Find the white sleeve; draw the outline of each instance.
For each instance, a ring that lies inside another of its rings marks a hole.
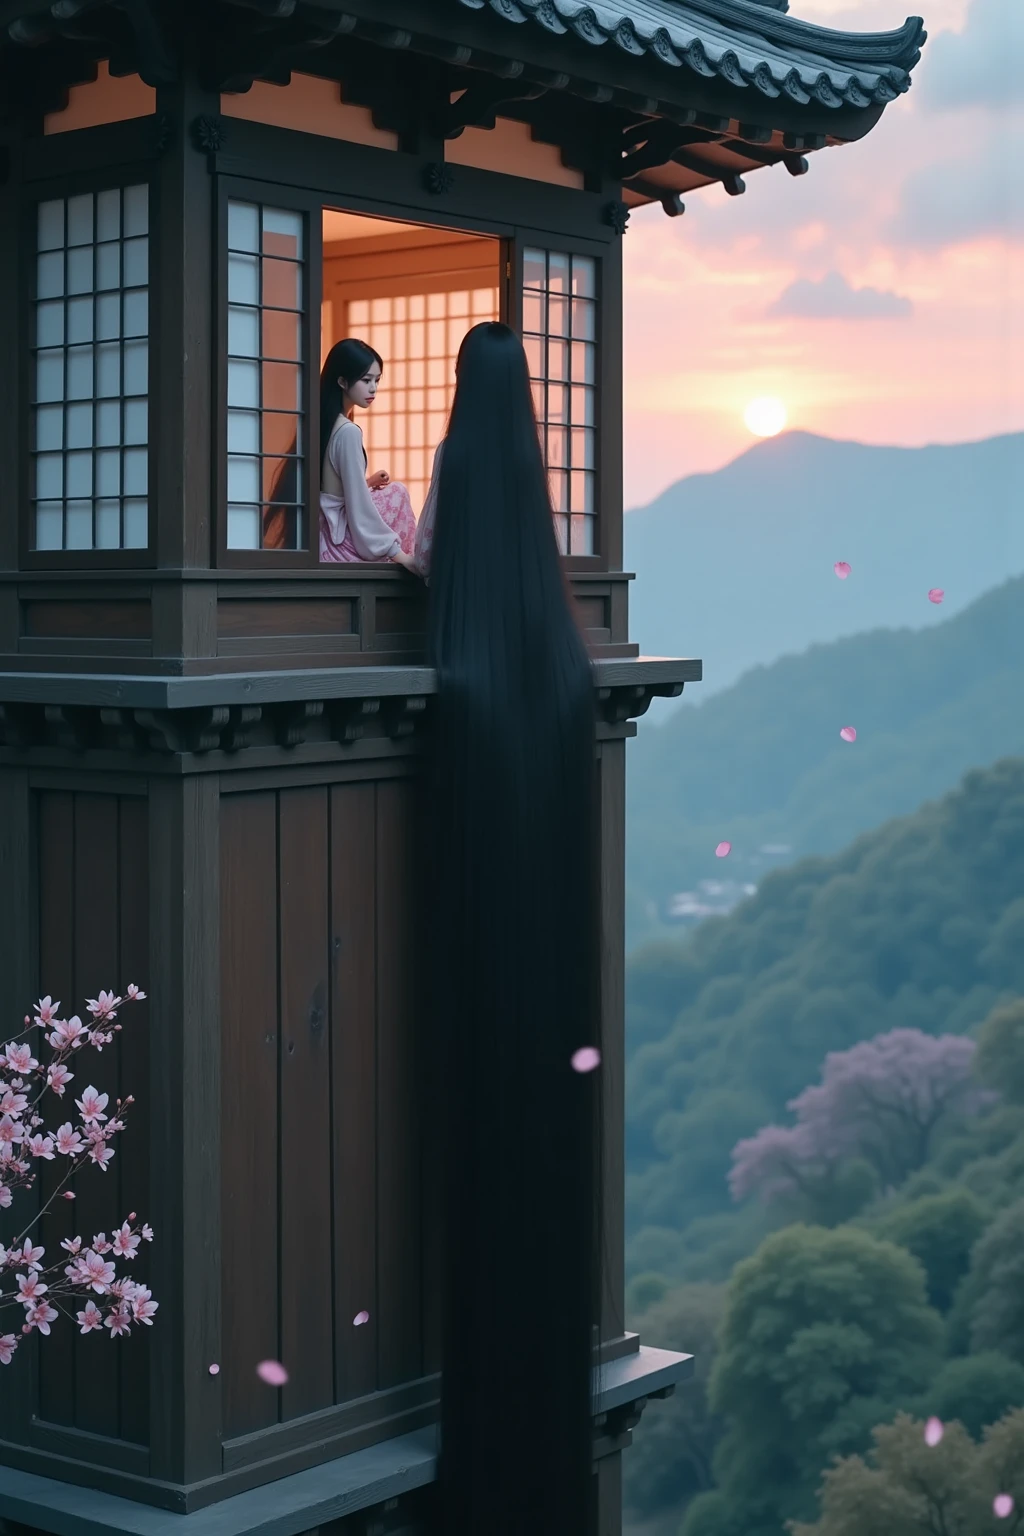
[[[333,434],[328,450],[329,459],[341,483],[349,530],[353,544],[364,561],[385,561],[402,549],[400,540],[384,521],[377,510],[366,482],[364,457],[361,435],[358,429],[341,428]]]
[[[435,451],[429,488],[417,524],[414,551],[414,568],[419,575],[426,579],[429,575],[437,502],[437,497],[443,446],[443,440]]]

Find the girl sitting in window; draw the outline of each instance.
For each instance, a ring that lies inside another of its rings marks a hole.
[[[378,353],[364,342],[351,338],[338,342],[329,353],[321,374],[320,419],[321,490],[320,499],[320,562],[393,561],[412,569],[416,523],[406,486],[392,482],[383,470],[366,477],[367,462],[361,430],[352,418],[355,407],[372,408],[384,366]]]

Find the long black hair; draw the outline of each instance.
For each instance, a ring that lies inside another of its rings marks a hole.
[[[338,417],[343,413],[343,392],[340,380],[350,384],[361,379],[375,361],[383,373],[383,361],[377,351],[364,341],[354,338],[346,338],[334,344],[323,365],[320,381],[320,412],[319,465],[321,470],[329,441]]]
[[[429,592],[429,646],[438,686],[432,729],[433,807],[435,1101],[442,1154],[443,1309],[440,1486],[444,1536],[596,1536],[592,1374],[601,1277],[601,1072],[574,1069],[575,1052],[599,1045],[599,939],[594,682],[558,554],[524,351],[509,327],[487,322],[469,331],[459,353],[455,398],[442,454]]]

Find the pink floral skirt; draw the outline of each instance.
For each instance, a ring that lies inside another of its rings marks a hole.
[[[369,491],[374,504],[383,521],[399,537],[403,553],[413,553],[416,531],[416,521],[407,487],[399,482],[390,482],[386,487]],[[319,519],[320,539],[320,563],[362,562],[363,558],[358,552],[351,538],[351,532],[347,528],[343,539],[339,545],[333,541],[325,516],[321,510]]]

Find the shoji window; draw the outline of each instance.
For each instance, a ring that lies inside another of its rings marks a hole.
[[[444,433],[455,385],[455,362],[464,334],[474,324],[499,318],[498,288],[489,286],[464,290],[428,292],[350,301],[347,305],[346,332],[365,339],[385,360],[384,384],[372,408],[359,418],[372,468],[387,466],[392,478],[406,484],[417,513],[422,507],[429,483],[434,450]]]
[[[36,292],[33,323],[32,543],[36,551],[142,549],[148,546],[148,410],[149,252],[148,187],[136,185],[46,201],[38,204],[36,240]]]
[[[304,217],[302,212],[231,200],[228,205],[227,547],[231,550],[303,550],[309,548],[303,458],[307,431],[304,266]]]
[[[594,553],[596,441],[596,264],[592,257],[528,247],[523,255],[523,334],[547,464],[558,542],[563,553],[587,555]]]

